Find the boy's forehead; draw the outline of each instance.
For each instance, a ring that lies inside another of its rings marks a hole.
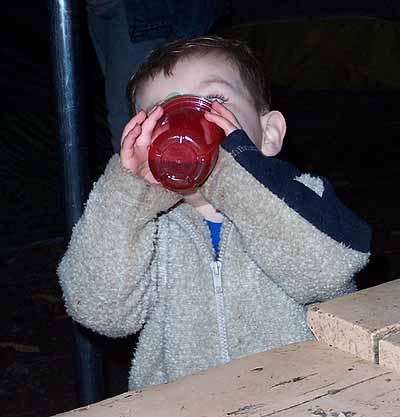
[[[166,97],[171,93],[190,94],[198,93],[197,89],[203,87],[208,83],[214,82],[218,82],[237,87],[242,84],[237,67],[232,61],[228,59],[225,55],[214,52],[204,54],[198,54],[180,58],[172,69],[170,74],[165,74],[162,70],[154,77],[150,77],[143,84],[139,90],[137,96],[137,107],[146,109],[148,110]]]

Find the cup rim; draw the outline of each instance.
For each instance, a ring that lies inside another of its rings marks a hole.
[[[205,110],[210,111],[212,107],[212,101],[204,97],[191,94],[182,94],[184,95],[175,96],[167,99],[160,104],[165,111],[169,110],[177,105],[187,105],[192,108],[195,106],[196,110],[200,111],[201,110]]]

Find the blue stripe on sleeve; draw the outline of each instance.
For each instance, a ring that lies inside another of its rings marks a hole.
[[[335,240],[361,252],[370,252],[371,230],[369,226],[338,199],[332,187],[326,179],[319,177],[323,182],[324,190],[322,198],[312,190],[294,179],[302,173],[291,164],[274,157],[266,157],[256,147],[243,130],[237,130],[227,136],[221,146],[232,155],[236,161],[256,179],[291,208],[320,230]]]

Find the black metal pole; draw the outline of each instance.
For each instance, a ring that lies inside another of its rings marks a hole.
[[[81,216],[87,196],[88,185],[87,152],[87,137],[85,109],[84,101],[85,97],[81,56],[80,24],[79,15],[79,0],[49,0],[49,10],[54,77],[54,83],[56,95],[56,104],[59,138],[64,168],[64,192],[66,215],[67,239],[69,240],[73,227]],[[103,365],[101,350],[91,333],[81,328],[78,324],[74,323],[75,357],[77,390],[78,398],[80,405],[86,405],[104,399],[104,388]]]

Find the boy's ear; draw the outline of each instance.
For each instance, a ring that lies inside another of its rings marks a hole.
[[[276,156],[280,152],[282,147],[283,141],[286,131],[286,122],[283,115],[278,111],[271,111],[262,115],[261,114],[261,118],[262,132],[263,130],[261,149],[262,153],[267,156]]]

